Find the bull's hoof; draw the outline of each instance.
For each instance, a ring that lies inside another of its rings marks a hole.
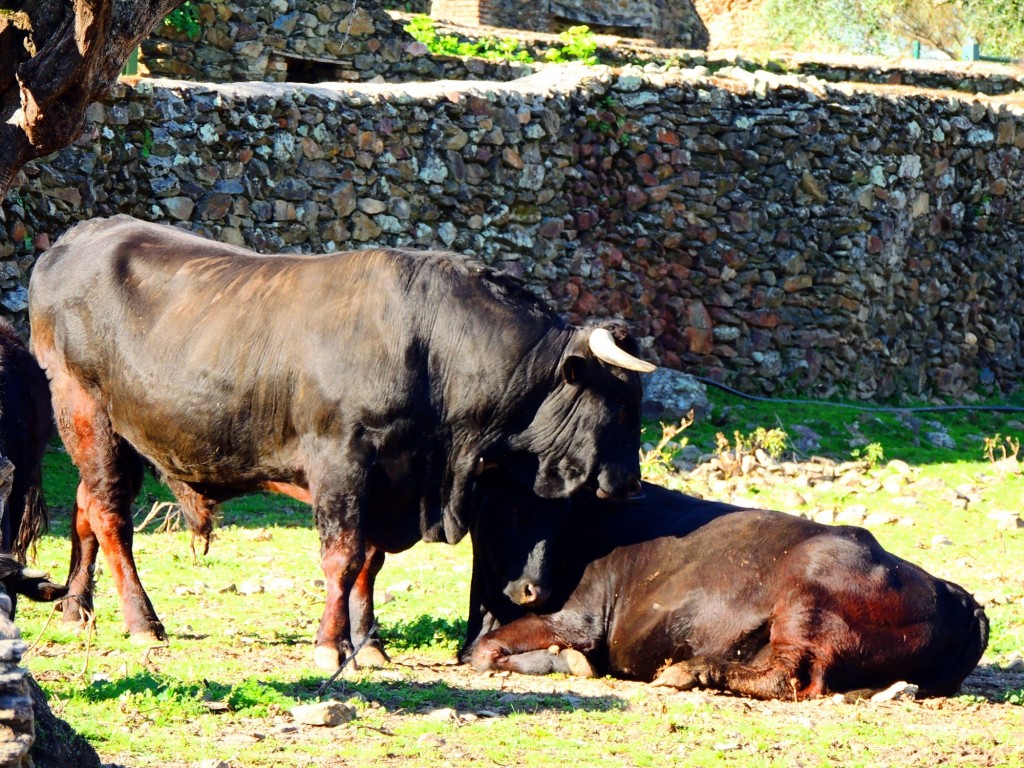
[[[167,639],[163,632],[151,630],[135,632],[130,633],[130,643],[135,646],[146,647],[162,646],[167,645]]]
[[[559,652],[559,656],[567,665],[572,675],[579,677],[590,678],[596,677],[594,671],[585,655],[576,649],[566,648]]]
[[[320,645],[314,649],[313,659],[316,666],[321,669],[332,672],[336,671],[341,663],[341,657],[337,648],[333,646]]]
[[[681,662],[664,668],[651,683],[655,686],[671,687],[681,690],[688,690],[697,686],[699,681],[684,662]]]
[[[76,625],[82,628],[87,624],[90,612],[80,601],[71,598],[65,597],[62,603],[63,608],[62,613],[62,621],[66,624]]]
[[[390,659],[380,646],[367,645],[360,649],[356,655],[354,662],[356,667],[367,668],[378,668],[386,666],[390,663]]]

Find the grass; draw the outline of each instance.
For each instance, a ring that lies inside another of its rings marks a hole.
[[[969,686],[965,695],[940,702],[857,706],[822,700],[798,704],[751,701],[700,693],[670,694],[629,682],[483,676],[450,664],[464,632],[470,573],[470,546],[424,545],[389,558],[377,584],[394,598],[377,609],[382,631],[395,664],[387,669],[347,672],[324,695],[354,703],[360,716],[349,725],[331,729],[295,727],[286,711],[295,704],[315,701],[324,676],[311,665],[312,643],[323,600],[316,536],[307,507],[283,497],[254,496],[227,504],[209,554],[193,564],[187,532],[156,532],[156,522],[136,535],[135,550],[143,581],[171,637],[167,648],[142,649],[131,644],[123,631],[116,593],[102,560],[97,574],[96,631],[93,637],[49,619],[50,606],[21,603],[18,621],[25,639],[39,642],[25,662],[50,697],[53,710],[89,739],[106,761],[128,766],[190,766],[214,758],[235,766],[523,765],[548,766],[568,761],[590,766],[740,765],[745,766],[922,765],[949,758],[959,765],[1024,765],[1018,730],[1024,716],[1024,676],[998,679],[997,687]],[[983,446],[995,434],[1024,437],[1024,415],[961,413],[920,415],[920,428],[895,414],[863,415],[826,408],[752,403],[712,390],[712,415],[679,435],[702,452],[713,453],[716,434],[782,428],[792,438],[804,426],[822,436],[816,452],[845,461],[856,447],[878,442],[885,454],[872,473],[880,482],[893,472],[886,463],[900,458],[937,483],[908,506],[898,493],[833,489],[808,498],[808,506],[845,508],[854,504],[912,519],[912,525],[880,524],[871,530],[887,548],[988,598],[992,635],[983,666],[995,672],[1024,646],[1024,530],[997,531],[988,512],[1021,509],[1024,487],[1021,475],[995,476]],[[63,580],[68,560],[68,512],[77,478],[63,451],[55,447],[46,458],[47,495],[54,517],[51,531],[39,544],[36,564]],[[743,491],[761,506],[783,508],[789,488],[752,486]],[[935,420],[957,443],[957,449],[933,447],[925,435]],[[150,479],[140,497],[139,521],[153,502],[170,496]],[[963,507],[952,504],[946,486],[976,487],[976,500]],[[651,424],[646,440],[656,442],[661,429]],[[952,543],[940,547],[932,542],[941,534]]]

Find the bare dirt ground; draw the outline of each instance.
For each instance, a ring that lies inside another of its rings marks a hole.
[[[658,765],[705,765],[710,752],[718,765],[1024,766],[1024,709],[993,700],[1007,690],[1024,688],[1024,675],[983,665],[967,679],[960,697],[878,703],[866,700],[846,701],[841,695],[802,702],[759,701],[706,692],[679,692],[634,682],[609,679],[536,678],[502,673],[481,676],[468,667],[425,662],[408,655],[372,677],[409,686],[465,692],[454,703],[440,707],[434,702],[411,712],[374,701],[369,715],[334,729],[330,738],[336,743],[352,741],[385,750],[376,764],[431,765],[506,765],[488,752],[488,728],[513,715],[524,715],[521,728],[531,733],[560,732],[569,740],[606,739],[608,725],[580,719],[573,710],[550,705],[553,699],[593,712],[622,710],[630,714],[615,725],[622,743],[642,744],[658,756]],[[287,712],[268,719],[231,722],[219,734],[220,743],[233,748],[265,740],[278,741],[281,751],[292,756],[314,750],[324,737],[325,728],[295,724]],[[444,723],[443,730],[418,737],[416,757],[397,746],[411,719]],[[609,756],[608,765],[644,765],[626,752]],[[519,765],[548,764],[526,749],[516,758]],[[342,698],[359,694],[361,683],[342,685],[335,693]],[[182,763],[183,767],[232,765],[216,763]],[[323,764],[346,766],[365,763],[341,760]],[[489,693],[492,703],[480,707],[480,695]],[[560,761],[575,760],[571,752],[559,752]]]

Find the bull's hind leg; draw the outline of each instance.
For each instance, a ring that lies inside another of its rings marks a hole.
[[[140,457],[113,429],[108,418],[95,398],[68,376],[55,376],[52,384],[55,412],[61,436],[80,474],[72,525],[72,560],[68,578],[68,595],[64,604],[64,620],[81,621],[92,608],[92,579],[98,547],[102,549],[120,598],[124,621],[134,640],[140,642],[160,641],[166,638],[165,632],[140,581],[132,552],[133,534],[131,504],[141,487],[143,467]]]
[[[374,627],[374,608],[373,595],[376,577],[383,566],[385,559],[384,551],[368,545],[365,562],[353,586],[349,601],[349,612],[352,624],[351,632],[353,645],[357,647],[363,643],[356,655],[355,664],[364,667],[382,667],[391,661],[384,650],[378,629]]]

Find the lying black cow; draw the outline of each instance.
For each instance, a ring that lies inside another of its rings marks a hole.
[[[53,417],[47,380],[41,368],[17,336],[15,330],[6,320],[0,319],[0,456],[6,457],[14,466],[6,507],[0,504],[0,553],[10,554],[23,561],[32,542],[46,530],[48,518],[42,492],[42,462],[48,442],[53,433]]]
[[[806,698],[834,691],[884,687],[900,679],[918,684],[920,695],[952,695],[975,666],[987,645],[988,623],[983,611],[968,592],[884,551],[868,530],[849,526],[827,526],[778,512],[741,509],[644,484],[643,499],[620,506],[574,498],[573,520],[558,551],[566,558],[558,565],[552,613],[525,615],[491,587],[496,547],[482,548],[474,560],[474,596],[490,614],[472,621],[469,640],[476,642],[460,654],[479,670],[502,669],[535,674],[547,672],[604,673],[682,688],[700,686],[760,698]],[[537,515],[546,502],[522,498],[504,502]],[[476,639],[475,633],[484,625],[505,624]],[[479,534],[481,539],[501,533],[490,529]]]
[[[368,611],[365,595],[389,541],[459,541],[472,522],[477,507],[467,502],[481,473],[498,471],[544,498],[566,497],[584,486],[603,496],[625,497],[638,487],[640,371],[649,370],[620,328],[572,328],[521,287],[472,260],[446,253],[375,250],[337,254],[262,256],[178,230],[121,216],[77,225],[40,258],[32,275],[29,300],[33,350],[50,377],[59,430],[81,476],[74,517],[68,609],[91,608],[90,569],[101,546],[119,592],[126,624],[135,638],[160,639],[165,633],[140,583],[131,550],[130,504],[139,490],[144,462],[154,465],[181,499],[204,512],[226,498],[257,490],[283,491],[314,506],[328,593],[317,636],[316,661],[331,669],[360,641]]]

